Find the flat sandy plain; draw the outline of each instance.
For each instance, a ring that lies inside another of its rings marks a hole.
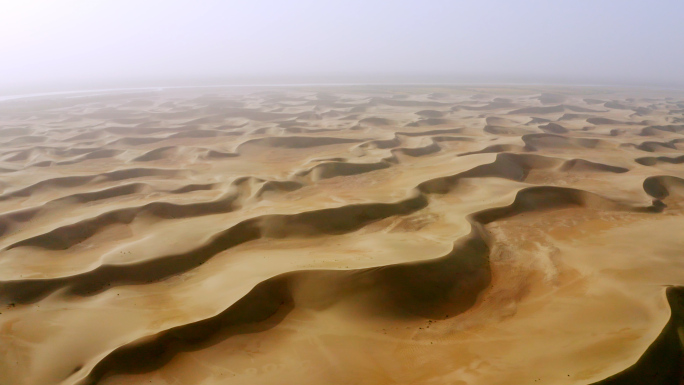
[[[386,87],[349,87],[174,90],[46,97],[0,101],[0,385],[113,384],[448,384],[471,385],[570,384],[682,384],[684,327],[684,253],[684,94],[671,91],[596,88]]]

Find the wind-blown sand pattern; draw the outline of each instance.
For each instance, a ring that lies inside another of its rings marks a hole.
[[[684,95],[675,92],[586,88],[303,87],[288,89],[171,90],[0,101],[0,384],[27,385],[64,384],[475,384],[681,384],[684,370],[684,138]]]

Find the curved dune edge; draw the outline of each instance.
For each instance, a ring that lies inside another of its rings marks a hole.
[[[204,184],[190,184],[176,189],[165,191],[155,190],[149,183],[131,183],[89,192],[71,194],[46,202],[39,206],[17,210],[0,215],[0,223],[7,229],[18,223],[23,223],[30,220],[53,207],[56,207],[64,203],[86,204],[148,192],[162,192],[170,194],[182,194],[197,191],[209,190],[215,187],[214,183]],[[0,235],[5,235],[4,231],[0,230]],[[93,222],[87,221],[82,222],[90,224]],[[172,216],[174,211],[172,208],[170,212]],[[10,245],[9,248],[16,246]],[[77,224],[73,224],[72,226],[77,226]]]
[[[526,146],[527,149],[534,151],[544,147],[559,148],[585,148],[592,149],[601,146],[611,146],[607,140],[591,138],[586,138],[568,137],[556,134],[542,133],[544,134],[526,134],[521,137]]]
[[[2,201],[17,197],[26,197],[40,190],[61,187],[75,187],[84,185],[87,183],[92,183],[116,181],[146,177],[173,177],[182,175],[188,173],[182,170],[165,169],[143,168],[132,168],[128,169],[114,171],[97,175],[71,176],[49,179],[34,184],[30,186],[19,189],[6,194],[0,195],[0,201]]]
[[[189,252],[175,255],[160,256],[154,259],[138,263],[117,265],[101,265],[92,270],[76,275],[53,279],[21,280],[0,282],[0,298],[3,302],[30,303],[36,301],[57,290],[66,287],[69,293],[75,295],[94,295],[113,286],[143,284],[158,281],[190,270],[200,265],[218,253],[243,243],[263,237],[280,238],[288,236],[312,236],[324,234],[338,234],[353,231],[371,222],[391,216],[410,213],[427,206],[427,199],[422,194],[396,203],[386,203],[351,205],[290,215],[268,215],[245,220],[214,236],[202,246]],[[111,220],[132,220],[130,212],[125,211],[122,218],[105,218]],[[45,236],[59,236],[63,232],[69,236],[71,229],[65,229],[56,235],[49,233]],[[29,240],[34,244],[45,239],[40,238]],[[67,241],[75,240],[67,235]]]
[[[164,202],[153,202],[142,206],[114,210],[88,219],[82,220],[73,224],[60,227],[46,233],[29,238],[9,245],[6,249],[12,249],[18,247],[37,247],[50,250],[65,250],[89,238],[102,229],[116,223],[130,224],[138,215],[147,214],[161,218],[181,218],[222,213],[232,211],[235,207],[235,202],[238,198],[238,194],[229,193],[220,199],[210,202],[183,204]]]
[[[662,200],[669,197],[671,195],[682,195],[684,192],[684,179],[672,176],[663,175],[659,176],[654,176],[646,178],[643,183],[644,192],[657,199],[662,205]]]
[[[189,253],[158,257],[151,261],[122,265],[102,265],[80,274],[54,279],[20,280],[0,282],[0,299],[6,302],[29,303],[36,301],[61,288],[67,287],[69,293],[81,295],[92,295],[115,286],[155,282],[187,271],[202,264],[218,253],[243,243],[262,237],[283,237],[283,230],[292,235],[306,236],[350,232],[374,221],[396,215],[405,215],[425,207],[428,203],[426,194],[446,194],[463,178],[498,177],[523,182],[530,171],[536,169],[560,169],[566,171],[575,166],[576,161],[564,161],[560,159],[536,155],[502,153],[497,155],[495,161],[452,176],[436,178],[419,184],[409,199],[395,203],[358,204],[291,215],[267,215],[246,220],[212,237],[209,242]],[[144,213],[165,218],[178,218],[202,215],[209,215],[233,210],[240,193],[229,193],[223,198],[212,202],[181,205],[157,202],[136,208],[128,208],[110,212],[12,244],[7,249],[30,246],[54,250],[64,250],[90,237],[100,229],[114,223],[130,223],[138,215]],[[593,204],[605,199],[584,191],[547,186],[524,189],[518,193],[520,197],[532,197],[532,203],[518,202],[518,195],[514,204],[540,207],[553,206]],[[356,169],[339,169],[339,165],[349,165],[349,163],[329,162],[314,167],[301,175],[314,174],[313,179],[319,180],[330,176],[323,172],[341,172],[356,173]],[[619,168],[587,162],[590,167],[611,172],[624,172]],[[603,206],[615,209],[621,205],[606,199]],[[545,194],[551,194],[552,198],[547,201],[541,198]],[[239,184],[248,179],[243,178],[233,183]],[[639,210],[657,210],[656,206]],[[370,169],[377,169],[375,165],[369,164]],[[390,167],[385,162],[380,168]]]
[[[664,156],[656,157],[646,157],[636,158],[635,161],[640,164],[646,166],[654,166],[659,163],[663,163],[678,164],[684,163],[684,155],[676,157],[668,157]]]
[[[228,330],[249,330],[255,332],[275,326],[294,307],[313,307],[328,306],[340,300],[340,295],[349,296],[364,292],[363,298],[372,298],[371,302],[360,305],[373,315],[392,318],[417,317],[429,319],[443,319],[455,316],[471,307],[490,282],[488,234],[482,225],[523,213],[571,207],[581,207],[612,211],[659,212],[657,206],[634,207],[612,201],[598,195],[575,189],[542,186],[522,189],[516,194],[514,202],[507,206],[484,210],[470,215],[471,233],[456,242],[451,253],[437,259],[351,271],[307,271],[286,273],[262,282],[240,300],[223,312],[211,318],[164,331],[117,348],[99,361],[80,383],[95,384],[105,377],[117,373],[144,373],[160,367],[178,353],[202,348],[234,335]],[[311,294],[297,293],[299,279],[322,281],[334,288]],[[299,297],[307,299],[303,302],[297,301]]]
[[[671,315],[669,320],[658,337],[648,348],[635,364],[621,372],[595,383],[591,385],[621,385],[638,384],[669,385],[680,384],[684,379],[684,340],[683,336],[684,324],[684,287],[667,287],[666,292],[667,298],[671,311]]]
[[[295,307],[320,309],[331,305],[347,296],[358,295],[366,299],[366,303],[357,304],[373,314],[394,318],[419,317],[442,319],[457,315],[474,304],[480,291],[487,287],[490,278],[486,260],[489,248],[475,229],[472,235],[455,244],[451,253],[431,261],[346,271],[306,271],[286,273],[262,282],[241,299],[224,311],[211,318],[167,330],[120,347],[103,358],[80,383],[85,384],[95,384],[105,377],[114,373],[132,373],[147,372],[162,366],[178,353],[202,348],[237,334],[257,332],[274,326]],[[323,283],[331,289],[312,292],[312,281]]]

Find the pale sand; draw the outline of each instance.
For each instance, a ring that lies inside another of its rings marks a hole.
[[[190,90],[0,101],[0,384],[25,385],[68,384],[573,384],[678,384],[682,377],[683,293],[673,286],[684,285],[684,94],[667,91],[572,88],[324,87],[281,89]]]

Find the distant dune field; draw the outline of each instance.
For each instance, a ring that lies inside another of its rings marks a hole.
[[[614,384],[684,385],[684,92],[564,87],[320,87],[173,90],[37,97],[0,101],[0,384],[16,385],[421,384],[429,385]]]

